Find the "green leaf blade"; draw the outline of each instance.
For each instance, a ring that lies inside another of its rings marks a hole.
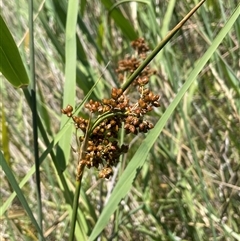
[[[25,68],[17,47],[13,38],[6,24],[1,15],[0,16],[0,27],[1,31],[0,40],[0,57],[1,55],[0,63],[0,70],[5,77],[13,86],[18,88],[26,86],[29,84],[29,79]]]

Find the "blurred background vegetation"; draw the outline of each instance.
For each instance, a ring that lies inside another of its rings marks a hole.
[[[97,240],[240,240],[240,110],[240,72],[239,63],[240,17],[231,30],[175,110],[150,152],[144,165],[127,196],[123,200]],[[80,1],[77,23],[77,56],[76,83],[75,104],[78,105],[103,73],[102,79],[94,89],[91,98],[99,100],[109,95],[112,86],[120,86],[115,71],[118,61],[128,55],[132,55],[131,41],[142,36],[152,49],[198,2],[193,0],[181,1],[172,0],[126,1],[100,0],[102,1]],[[149,119],[156,123],[169,105],[200,57],[204,54],[236,8],[238,0],[207,0],[150,65],[158,72],[152,79],[150,85],[155,92],[161,95],[161,107],[154,110]],[[50,140],[59,132],[61,120],[61,110],[67,82],[64,75],[65,61],[65,27],[68,1],[64,0],[35,0],[34,5],[34,28],[38,111],[47,135]],[[1,141],[1,149],[4,149],[4,156],[19,183],[27,175],[34,164],[31,111],[21,89],[13,88],[2,76],[1,89],[2,108],[1,115],[1,133],[6,133]],[[68,240],[70,216],[67,203],[50,155],[48,155],[41,166],[41,179],[43,210],[43,229],[47,240]],[[124,141],[130,143],[130,150],[115,171],[116,175],[110,180],[99,180],[95,170],[86,170],[83,178],[81,203],[84,227],[80,232],[89,236],[107,200],[116,181],[144,138],[142,134]],[[28,3],[23,0],[11,1],[2,2],[1,13],[15,40],[27,70],[29,65]],[[16,197],[1,216],[1,240],[37,240],[36,231]],[[34,174],[29,179],[22,189],[33,212],[37,212]],[[65,175],[70,191],[74,191],[76,155],[70,151],[70,158],[65,171]],[[12,191],[4,173],[0,170],[1,192],[1,205],[8,201]],[[39,153],[42,154],[48,147],[40,132],[39,141]],[[74,131],[68,149],[75,145]],[[87,117],[88,113],[82,108],[81,115]]]

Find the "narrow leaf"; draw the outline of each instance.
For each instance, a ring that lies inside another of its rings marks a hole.
[[[35,227],[39,234],[43,237],[42,231],[39,226],[29,206],[27,201],[20,188],[14,176],[5,159],[1,151],[0,152],[0,166],[2,166],[3,170],[5,173],[7,178],[13,189],[16,193],[19,200],[26,211],[32,223]]]
[[[77,54],[76,33],[76,29],[78,10],[78,0],[73,0],[68,2],[67,22],[66,25],[66,41],[65,76],[64,92],[63,101],[63,107],[65,107],[69,104],[74,106],[75,102],[76,86],[76,62]],[[68,130],[60,141],[57,151],[57,158],[59,162],[60,168],[64,171],[66,167],[66,163],[69,159],[71,144],[70,146],[71,141],[72,131],[72,125],[70,125]],[[61,123],[61,128],[65,124],[68,118],[62,114]]]
[[[1,58],[0,63],[0,71],[5,77],[14,87],[19,87],[17,88],[23,87],[29,84],[29,79],[23,63],[17,47],[13,38],[8,28],[1,15],[0,16],[0,30],[1,28],[0,35],[0,54]]]

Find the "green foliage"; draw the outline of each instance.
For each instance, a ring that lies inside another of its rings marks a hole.
[[[14,86],[19,88],[28,85],[29,81],[25,68],[20,55],[18,49],[10,32],[6,24],[1,15],[0,16],[1,37],[0,42],[0,54],[1,58],[0,65],[0,70],[7,80]]]
[[[130,150],[114,171],[114,176],[109,180],[97,180],[97,171],[85,169],[81,190],[75,235],[78,240],[94,240],[98,235],[105,240],[240,240],[239,179],[240,162],[239,137],[240,106],[239,59],[240,26],[239,17],[240,5],[233,1],[206,1],[155,59],[150,64],[157,70],[157,76],[152,78],[150,87],[161,95],[161,108],[157,108],[149,118],[157,125],[148,135],[140,135],[132,139],[120,138],[130,144]],[[67,240],[69,235],[77,161],[76,155],[72,149],[76,149],[75,133],[71,121],[63,119],[59,110],[67,104],[76,104],[76,113],[87,118],[88,114],[82,107],[87,98],[97,100],[108,97],[112,86],[120,86],[114,71],[118,61],[127,54],[131,55],[130,42],[138,36],[143,37],[153,50],[160,41],[194,6],[197,1],[165,1],[157,5],[152,1],[118,1],[82,1],[56,1],[46,0],[42,6],[39,1],[34,1],[36,69],[38,88],[37,96],[39,115],[39,148],[41,167],[42,193],[44,220],[43,233],[47,240]],[[32,214],[37,214],[34,182],[35,168],[33,160],[31,118],[31,111],[27,103],[31,103],[31,98],[25,89],[23,93],[12,87],[8,82],[17,87],[28,84],[28,78],[24,66],[28,66],[27,13],[28,7],[26,1],[6,1],[3,7],[2,15],[8,24],[8,29],[5,25],[1,16],[1,26],[5,26],[1,34],[1,71],[6,78],[1,87],[5,112],[1,114],[2,126],[1,165],[5,174],[1,171],[0,179],[3,192],[0,201],[1,218],[3,233],[12,240],[37,240],[38,226]],[[11,212],[17,213],[17,208],[25,210],[27,214],[11,216]],[[4,36],[10,36],[10,30],[14,38],[8,41],[2,41]],[[7,164],[9,152],[11,165]],[[15,42],[21,43],[18,49]],[[60,148],[54,149],[60,143]],[[8,186],[9,182],[14,191]],[[8,62],[4,61],[6,55]]]

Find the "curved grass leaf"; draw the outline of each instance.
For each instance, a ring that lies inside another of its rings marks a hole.
[[[205,53],[199,61],[178,93],[161,118],[157,123],[154,129],[147,136],[140,146],[117,183],[108,202],[100,216],[97,223],[94,228],[90,236],[89,241],[93,241],[99,234],[104,228],[107,224],[111,216],[117,208],[118,205],[123,198],[124,198],[131,188],[136,177],[138,173],[141,169],[145,161],[150,150],[160,134],[171,115],[186,92],[191,85],[195,80],[197,76],[204,66],[209,60],[216,50],[221,43],[223,39],[228,33],[237,19],[239,15],[240,6],[238,6],[233,14],[217,36],[214,40],[212,44]]]
[[[0,65],[0,70],[5,77],[14,87],[18,87],[18,88],[26,86],[29,84],[29,79],[25,68],[20,55],[18,49],[12,36],[8,28],[1,15],[0,16],[0,27],[1,31],[0,40],[0,54],[1,58]]]
[[[68,9],[66,27],[66,42],[65,75],[64,93],[63,100],[63,107],[65,107],[69,104],[74,106],[75,102],[76,88],[76,71],[77,57],[76,30],[78,11],[78,0],[68,2]],[[59,162],[60,169],[64,171],[66,167],[66,163],[69,159],[70,151],[71,146],[69,144],[71,139],[72,133],[72,125],[70,125],[68,130],[60,141],[57,151],[57,158]],[[69,117],[62,115],[61,120],[61,127],[63,127]]]
[[[124,35],[127,36],[128,39],[133,40],[137,38],[138,36],[134,29],[130,23],[122,14],[118,9],[113,9],[110,14],[110,15],[114,20],[116,24],[121,30]],[[103,5],[109,10],[110,10],[113,4],[112,5],[112,1],[108,0],[102,0]]]
[[[26,211],[32,223],[35,227],[39,234],[43,237],[42,231],[39,226],[29,206],[27,201],[22,192],[13,174],[11,169],[9,167],[1,151],[0,154],[0,165],[2,166],[4,173],[5,171],[6,176],[14,191],[16,192],[17,196],[23,207]]]

